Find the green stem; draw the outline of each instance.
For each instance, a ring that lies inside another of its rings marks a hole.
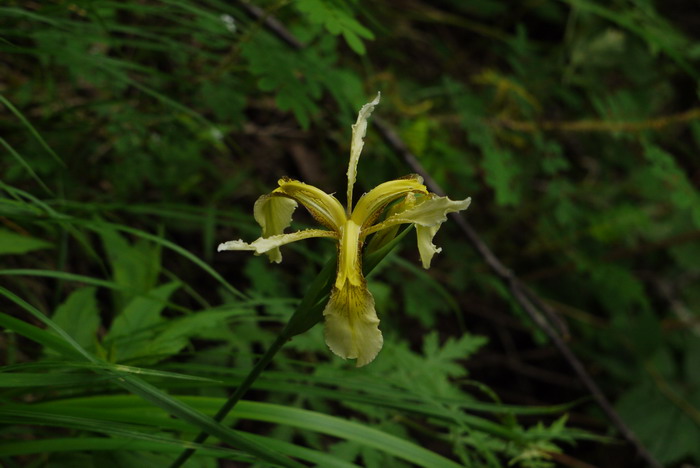
[[[236,389],[223,406],[219,410],[214,417],[214,421],[221,422],[249,389],[262,372],[289,338],[285,333],[280,333],[276,339],[259,361],[255,365],[253,369],[248,374],[244,380]],[[195,448],[187,448],[170,466],[170,468],[177,468],[183,465],[195,452]],[[194,440],[194,444],[201,444],[205,442],[209,435],[206,431],[201,431]]]

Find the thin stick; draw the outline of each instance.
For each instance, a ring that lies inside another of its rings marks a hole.
[[[241,384],[236,389],[223,406],[219,410],[214,417],[215,421],[220,422],[226,417],[231,410],[248,390],[266,367],[289,338],[286,333],[280,333],[275,341],[257,363]],[[188,448],[175,460],[171,463],[170,468],[178,468],[188,460],[195,452],[196,448]],[[194,440],[194,444],[201,444],[205,442],[209,436],[209,432],[201,431]]]
[[[639,456],[649,466],[656,468],[663,468],[640,442],[634,433],[625,423],[574,353],[566,343],[559,332],[552,326],[552,322],[567,335],[566,329],[554,311],[533,292],[526,287],[515,274],[500,261],[463,216],[457,213],[451,213],[451,215],[474,248],[490,268],[507,286],[515,300],[526,312],[539,328],[545,332],[584,384],[604,413],[627,441],[634,446]],[[400,154],[413,171],[423,176],[426,185],[430,190],[439,195],[445,194],[439,185],[425,170],[417,159],[393,130],[379,118],[375,118],[374,123],[384,139],[396,152]]]

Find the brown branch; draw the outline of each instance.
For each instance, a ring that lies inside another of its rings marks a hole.
[[[687,122],[693,120],[700,119],[700,108],[692,108],[681,113],[658,117],[642,121],[617,121],[595,120],[563,121],[522,121],[499,118],[489,121],[494,126],[499,126],[522,132],[553,131],[578,132],[635,132],[647,130],[658,130],[671,125]]]
[[[526,312],[539,328],[545,332],[591,394],[599,406],[625,439],[634,446],[639,456],[651,467],[663,468],[639,441],[636,436],[621,418],[605,395],[586,370],[582,363],[565,342],[563,337],[552,324],[556,325],[561,330],[566,330],[561,325],[561,321],[553,310],[524,285],[514,273],[502,263],[461,214],[453,213],[451,215],[477,252],[497,276],[505,283],[515,300]],[[375,117],[374,123],[387,143],[398,153],[415,172],[423,176],[426,186],[438,195],[444,195],[444,191],[424,169],[420,163],[394,131],[382,120]]]

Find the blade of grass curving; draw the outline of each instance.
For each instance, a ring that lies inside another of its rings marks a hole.
[[[263,460],[269,461],[287,467],[298,468],[304,466],[241,436],[236,432],[222,425],[217,421],[171,397],[155,387],[133,376],[112,369],[103,371],[117,377],[115,382],[141,398],[163,409],[167,412],[196,426],[202,430],[232,445],[248,452]],[[109,366],[109,364],[102,362],[90,354],[62,329],[37,309],[7,289],[0,287],[0,294],[4,296],[24,309],[37,319],[45,324],[62,338],[64,345],[59,349],[65,349],[66,344],[72,350],[69,354],[71,358],[77,354],[92,363]],[[18,321],[13,322],[7,320],[8,316],[4,318],[5,322],[16,325]],[[19,328],[25,331],[36,331],[23,327]]]
[[[0,93],[0,103],[2,103],[14,114],[29,131],[32,135],[39,143],[52,157],[56,161],[63,167],[67,167],[65,163],[50,147],[34,127],[14,105]]]
[[[0,270],[0,276],[31,276],[53,278],[71,282],[77,282],[104,288],[118,290],[125,289],[122,286],[114,282],[83,275],[76,274],[53,270],[27,269],[8,269],[4,270]]]
[[[163,453],[177,452],[187,447],[196,447],[200,454],[242,461],[250,463],[255,461],[252,457],[240,451],[204,445],[196,445],[156,434],[144,433],[143,428],[150,428],[160,431],[162,427],[158,420],[154,421],[147,416],[140,418],[138,425],[128,424],[102,419],[66,414],[75,407],[62,408],[64,412],[44,411],[40,408],[25,405],[23,409],[0,409],[0,420],[6,423],[64,427],[102,433],[111,435],[110,439],[101,438],[96,440],[110,440],[115,437],[137,443],[136,447],[130,444],[108,445],[95,445],[90,444],[80,445],[69,444],[65,450],[60,449],[50,442],[55,439],[47,439],[45,445],[36,440],[34,444],[17,443],[0,445],[0,453],[6,456],[13,454],[61,451],[92,450],[138,450],[147,443],[150,450]],[[246,433],[246,437],[272,450],[326,467],[349,468],[357,468],[353,464],[322,452],[264,436]],[[91,438],[73,438],[69,440],[94,440]],[[144,414],[140,409],[133,415]]]
[[[214,384],[222,384],[220,380],[168,371],[158,370],[115,364],[104,365],[69,361],[44,361],[10,365],[0,368],[0,387],[4,387],[41,385],[41,377],[44,385],[62,385],[73,379],[95,378],[94,374],[56,373],[44,373],[26,372],[40,369],[65,371],[80,370],[94,371],[105,370],[112,370],[129,374],[159,378],[197,382],[198,386],[203,382]]]
[[[130,437],[122,437],[113,436],[109,438],[99,437],[84,437],[58,438],[24,441],[18,441],[0,444],[0,455],[7,457],[25,455],[88,451],[92,452],[99,451],[144,451],[166,453],[171,453],[181,450],[181,446],[150,440],[136,440]],[[250,463],[254,461],[253,457],[248,457],[244,454],[234,455],[223,449],[202,446],[199,450],[202,454],[214,457]]]
[[[274,404],[241,400],[227,420],[246,419],[294,427],[355,442],[363,446],[371,447],[402,459],[419,466],[434,468],[456,468],[460,465],[415,443],[355,421],[350,421],[314,411]],[[38,412],[44,414],[79,416],[85,414],[94,415],[107,421],[112,420],[122,423],[139,424],[150,424],[164,427],[175,428],[171,423],[177,423],[163,414],[145,413],[145,402],[130,395],[81,397],[20,406],[25,410]],[[192,407],[207,413],[215,411],[221,404],[222,398],[191,396],[184,396],[181,400]],[[20,409],[18,405],[10,406],[7,410]]]
[[[6,423],[31,425],[63,427],[101,433],[136,441],[147,442],[161,446],[167,446],[171,447],[170,451],[194,445],[191,443],[156,434],[142,432],[143,427],[92,418],[80,417],[64,414],[55,414],[38,411],[17,409],[0,409],[0,420]],[[230,449],[199,445],[197,449],[208,450],[216,450],[217,456],[232,457],[239,459],[243,458],[249,460],[242,452]]]
[[[374,404],[380,406],[395,407],[404,411],[413,411],[411,404],[417,408],[428,408],[423,400],[410,393],[410,389],[369,378],[351,376],[333,377],[309,374],[301,375],[297,373],[269,370],[259,378],[251,388],[268,391],[285,392],[318,396],[334,400],[356,399],[360,403]],[[460,398],[435,398],[436,402],[460,409],[493,414],[536,415],[562,413],[583,402],[575,401],[568,403],[549,406],[524,406],[485,402]],[[247,373],[237,369],[225,369],[215,366],[208,366],[201,364],[173,363],[167,368],[183,369],[183,371],[210,372],[215,375],[221,384],[227,386],[237,386]],[[439,417],[439,413],[427,409],[426,416]],[[361,399],[366,397],[371,399],[367,401]]]
[[[51,196],[55,196],[54,192],[50,189],[36,173],[22,156],[7,142],[4,138],[0,137],[0,142],[5,148],[25,169],[34,180]]]
[[[35,326],[13,317],[7,314],[0,312],[0,326],[13,331],[40,344],[45,347],[56,351],[69,358],[78,358],[80,354],[59,337]],[[0,294],[4,295],[4,291],[0,291]]]
[[[292,426],[323,433],[356,442],[362,446],[371,447],[405,460],[416,465],[432,468],[445,467],[456,468],[460,465],[438,454],[406,440],[360,423],[308,410],[272,404],[247,401],[242,401],[241,405],[237,407],[234,414],[236,418],[251,418],[256,420]]]

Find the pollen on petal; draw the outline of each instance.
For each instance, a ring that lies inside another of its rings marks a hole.
[[[383,338],[378,326],[380,322],[376,314],[374,300],[366,285],[354,286],[346,282],[343,288],[333,290],[331,298],[324,311],[325,321],[324,332],[326,343],[333,353],[344,359],[357,359],[356,366],[360,367],[370,363],[382,348]]]

